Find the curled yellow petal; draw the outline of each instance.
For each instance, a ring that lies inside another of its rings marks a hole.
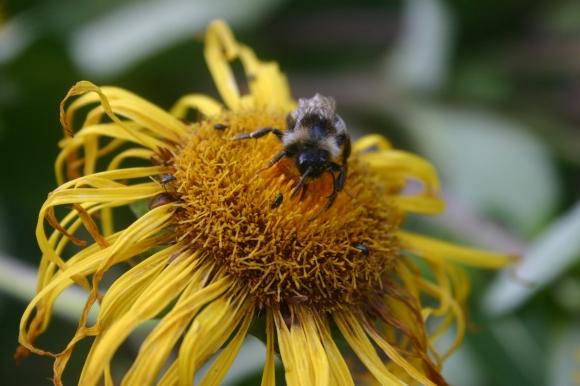
[[[195,266],[194,259],[189,258],[189,255],[181,255],[173,260],[149,285],[139,296],[129,311],[112,322],[95,340],[86,361],[79,381],[79,385],[87,386],[96,385],[102,376],[106,364],[110,362],[114,354],[120,345],[137,326],[146,320],[150,319],[162,311],[187,284],[192,270]]]
[[[367,151],[383,151],[390,150],[392,147],[391,143],[383,136],[378,134],[370,134],[362,137],[355,141],[352,148],[353,153],[357,153]]]
[[[389,174],[395,174],[409,178],[414,178],[424,183],[427,193],[434,194],[439,191],[439,180],[436,171],[432,165],[422,158],[408,152],[396,150],[383,151],[360,154],[361,159],[368,163],[371,168],[384,171]]]
[[[167,112],[128,91],[114,87],[99,87],[88,81],[80,81],[71,88],[61,103],[61,111],[60,115],[61,123],[68,137],[73,137],[72,121],[77,110],[85,105],[100,101],[103,112],[107,114],[109,118],[122,127],[125,127],[123,121],[116,115],[122,115],[147,128],[161,137],[175,141],[179,141],[187,131],[186,126]],[[65,105],[68,99],[78,95],[83,95],[66,108]],[[138,134],[127,128],[129,134],[139,138]],[[100,115],[96,109],[97,117]]]
[[[221,96],[229,108],[236,111],[240,106],[240,92],[233,73],[228,62],[238,56],[238,44],[226,23],[220,19],[211,23],[207,30],[205,40],[205,56],[207,64],[216,86]]]
[[[181,97],[171,110],[171,114],[179,118],[185,118],[189,110],[197,110],[205,116],[209,117],[220,114],[225,109],[222,105],[214,99],[204,95],[198,94],[191,94]]]
[[[289,112],[295,105],[290,96],[290,90],[286,78],[279,69],[277,63],[260,62],[251,49],[238,43],[226,23],[220,19],[211,23],[206,32],[205,57],[210,71],[220,94],[228,107],[232,110],[238,110],[242,107],[274,107]],[[244,74],[249,87],[250,95],[242,96],[229,62],[237,59],[240,60],[244,69]]]

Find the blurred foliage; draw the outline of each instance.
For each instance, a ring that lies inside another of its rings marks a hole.
[[[217,95],[203,61],[200,33],[203,26],[227,6],[239,39],[253,46],[262,58],[277,60],[288,75],[296,97],[319,92],[334,96],[354,133],[383,132],[398,146],[421,152],[438,166],[449,201],[449,211],[431,222],[410,218],[408,226],[425,228],[430,232],[482,246],[524,255],[521,271],[526,271],[526,258],[545,236],[559,240],[535,260],[534,277],[517,277],[517,268],[496,279],[495,285],[525,286],[525,281],[542,283],[516,306],[495,314],[480,306],[482,297],[493,304],[495,294],[486,291],[494,275],[488,272],[472,272],[474,288],[471,307],[472,324],[459,361],[451,361],[445,371],[451,382],[461,380],[461,385],[571,385],[580,375],[580,250],[566,250],[578,236],[564,234],[551,225],[571,216],[580,194],[580,3],[575,0],[494,0],[479,2],[469,0],[345,1],[195,1],[205,18],[192,14],[192,31],[175,34],[172,41],[111,73],[84,66],[74,45],[77,37],[90,35],[89,27],[106,21],[114,23],[116,11],[160,3],[127,1],[22,0],[0,2],[5,22],[0,27],[0,160],[3,176],[0,193],[0,252],[33,265],[39,260],[34,234],[35,217],[48,192],[54,188],[53,165],[62,131],[58,121],[58,103],[72,84],[83,78],[127,88],[166,108],[182,94],[197,91]],[[0,372],[5,385],[32,385],[48,383],[50,361],[35,356],[16,367],[10,358],[16,345],[18,321],[25,301],[0,293]],[[439,70],[412,76],[413,81],[430,75],[439,77],[435,87],[409,87],[393,65],[395,60],[404,60],[401,67],[425,72],[440,64]],[[67,374],[70,385],[81,364],[77,356]],[[65,319],[54,319],[63,335],[74,326]],[[43,338],[50,347],[62,344],[63,338],[54,334]],[[544,279],[542,272],[555,261],[560,268]],[[163,23],[163,18],[151,13],[144,23]],[[260,377],[246,375],[243,384],[254,385]],[[148,38],[132,44],[158,47]],[[93,40],[105,51],[108,41]],[[426,60],[427,66],[416,66],[416,60]],[[136,346],[128,345],[127,354],[132,355]],[[465,368],[478,370],[465,376]],[[168,6],[178,6],[181,2],[174,0]]]

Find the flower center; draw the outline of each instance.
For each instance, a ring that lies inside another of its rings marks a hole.
[[[332,177],[328,172],[308,183],[307,188],[293,197],[290,193],[300,176],[293,159],[285,159],[266,169],[268,162],[284,146],[273,134],[262,138],[233,141],[234,135],[266,127],[285,128],[285,114],[253,110],[226,114],[193,125],[191,136],[179,151],[174,162],[175,187],[181,208],[177,214],[177,234],[190,243],[192,250],[201,250],[204,257],[228,275],[241,291],[247,291],[260,306],[284,303],[301,303],[328,310],[364,302],[381,289],[384,273],[389,271],[399,251],[395,234],[402,217],[392,206],[382,185],[366,170],[365,165],[354,154],[349,161],[349,171],[345,186],[330,209],[324,210],[327,197],[332,191]]]

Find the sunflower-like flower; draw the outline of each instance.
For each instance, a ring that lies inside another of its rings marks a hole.
[[[42,254],[37,292],[21,319],[18,356],[31,352],[54,358],[54,384],[61,384],[61,376],[77,344],[87,338],[91,343],[78,384],[82,385],[111,384],[118,378],[126,385],[190,385],[201,368],[219,351],[200,381],[202,385],[219,385],[249,332],[263,335],[267,350],[261,385],[275,385],[275,357],[280,355],[288,385],[353,385],[359,379],[381,384],[446,384],[441,374],[442,361],[458,347],[466,329],[463,308],[470,282],[456,263],[495,269],[508,263],[511,257],[457,246],[401,230],[406,213],[435,214],[443,209],[436,172],[430,164],[414,154],[394,149],[384,137],[367,135],[353,144],[345,185],[332,206],[326,211],[327,199],[334,189],[331,172],[309,183],[308,189],[294,196],[290,193],[301,176],[288,158],[264,168],[282,146],[274,136],[244,141],[232,141],[238,135],[266,127],[285,128],[287,114],[296,108],[285,78],[275,63],[259,61],[251,49],[238,43],[225,23],[217,20],[207,28],[205,58],[225,105],[207,96],[195,94],[182,97],[168,112],[125,90],[114,87],[98,87],[85,80],[74,85],[61,104],[61,120],[65,134],[56,163],[57,189],[50,193],[40,212],[36,234]],[[85,288],[89,294],[75,333],[61,352],[50,352],[37,347],[34,340],[49,327],[53,304],[65,288],[75,285]],[[121,344],[145,321],[155,322],[129,368],[111,368]],[[115,211],[148,202],[144,214],[125,228],[114,226]],[[240,92],[230,64],[235,59],[241,61],[249,87],[247,95]],[[456,339],[444,353],[435,350],[435,341],[453,326]],[[404,189],[409,180],[420,181],[422,189],[410,195]],[[98,310],[95,323],[88,321],[91,310]],[[186,120],[194,111],[198,117],[193,123]],[[82,108],[85,119],[75,119]],[[72,127],[82,121],[82,127],[75,131]]]

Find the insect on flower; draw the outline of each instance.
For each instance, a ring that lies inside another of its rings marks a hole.
[[[60,115],[65,134],[55,166],[59,187],[50,193],[39,211],[36,236],[42,252],[37,292],[24,311],[19,329],[19,360],[31,353],[54,358],[52,382],[62,386],[63,373],[73,356],[84,363],[75,383],[82,386],[119,383],[126,385],[191,385],[207,363],[200,385],[220,385],[248,333],[263,335],[267,348],[261,385],[276,386],[276,351],[288,385],[352,386],[369,380],[382,385],[447,385],[441,371],[443,362],[459,345],[465,332],[466,319],[463,308],[468,296],[469,279],[457,263],[486,268],[499,268],[512,262],[511,256],[477,250],[419,235],[402,228],[407,214],[437,214],[443,210],[436,169],[420,156],[393,148],[386,138],[370,133],[351,144],[344,121],[336,114],[334,100],[320,95],[294,102],[284,75],[274,62],[261,62],[250,48],[236,41],[225,21],[215,21],[208,27],[204,54],[223,102],[198,93],[183,95],[168,112],[126,90],[82,81],[74,85],[62,101]],[[75,284],[87,290],[86,301],[76,327],[58,350],[47,351],[37,339],[49,329],[54,305],[64,289]],[[128,359],[120,348],[146,321],[156,324],[146,335],[136,355]],[[126,225],[114,222],[118,212],[149,199],[149,210]],[[250,86],[248,95],[240,94],[230,62],[240,59]],[[453,343],[445,350],[438,350],[437,338],[447,331],[454,331]],[[247,144],[225,139],[259,138],[272,132],[282,145],[272,136],[264,138],[249,152]],[[408,180],[418,181],[423,188],[409,195],[405,190]],[[331,215],[313,220],[310,215],[332,206]],[[283,206],[284,198],[301,192],[301,201]],[[185,123],[190,111],[199,111],[200,120]],[[273,167],[256,178],[256,171],[265,164]],[[77,344],[88,342],[91,350],[77,350]],[[78,243],[87,230],[93,240]],[[94,309],[96,316],[94,323],[88,316]],[[67,248],[70,243],[81,244],[78,248]]]
[[[312,98],[304,99],[299,99],[297,109],[287,115],[287,130],[283,131],[277,128],[265,127],[249,133],[242,133],[233,138],[237,140],[259,138],[271,133],[275,135],[283,144],[283,149],[276,154],[269,162],[267,167],[271,167],[284,158],[292,158],[300,174],[300,178],[291,191],[291,197],[295,196],[301,189],[305,189],[309,181],[316,179],[328,172],[332,176],[333,188],[323,208],[325,210],[331,207],[339,192],[343,189],[347,173],[347,163],[351,150],[351,144],[345,122],[336,112],[336,107],[334,99],[316,93]],[[281,201],[281,196],[277,196],[277,200]],[[271,205],[275,207],[279,205]]]

